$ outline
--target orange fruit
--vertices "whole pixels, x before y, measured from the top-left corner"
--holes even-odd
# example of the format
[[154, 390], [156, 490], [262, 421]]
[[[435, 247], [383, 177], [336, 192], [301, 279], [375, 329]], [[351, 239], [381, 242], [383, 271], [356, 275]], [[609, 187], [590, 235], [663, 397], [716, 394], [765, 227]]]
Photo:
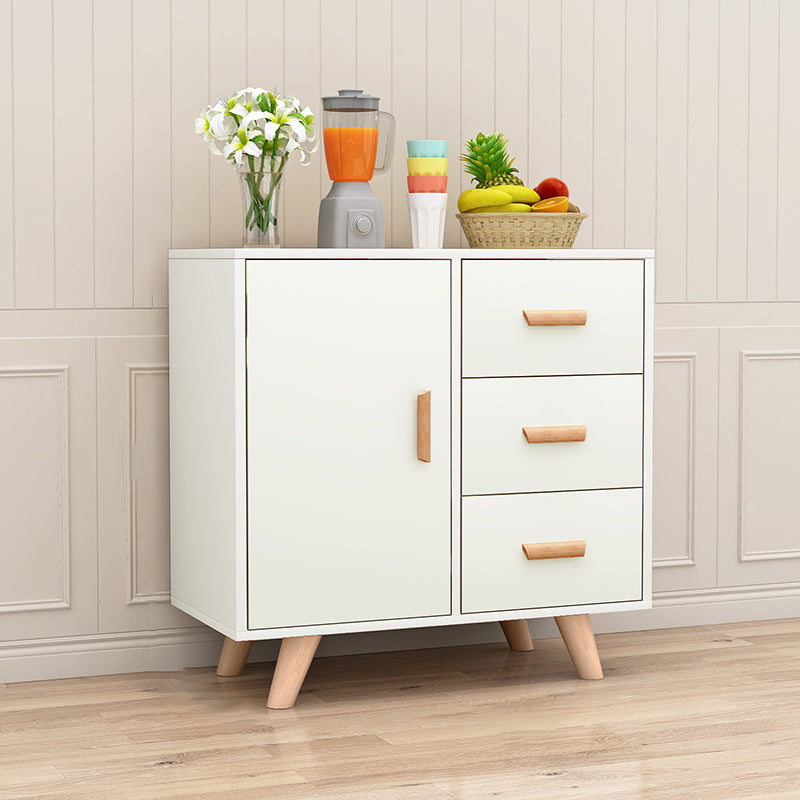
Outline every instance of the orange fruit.
[[569, 198], [564, 196], [555, 196], [539, 201], [532, 206], [532, 211], [537, 212], [564, 213], [568, 212]]

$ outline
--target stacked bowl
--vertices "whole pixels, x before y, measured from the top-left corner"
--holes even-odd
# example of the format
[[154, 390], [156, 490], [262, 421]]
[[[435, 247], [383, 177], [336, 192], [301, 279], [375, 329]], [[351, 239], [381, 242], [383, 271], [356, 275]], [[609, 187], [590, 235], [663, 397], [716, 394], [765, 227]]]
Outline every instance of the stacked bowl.
[[408, 156], [408, 198], [413, 248], [441, 248], [443, 244], [447, 198], [447, 140], [409, 140], [407, 144]]

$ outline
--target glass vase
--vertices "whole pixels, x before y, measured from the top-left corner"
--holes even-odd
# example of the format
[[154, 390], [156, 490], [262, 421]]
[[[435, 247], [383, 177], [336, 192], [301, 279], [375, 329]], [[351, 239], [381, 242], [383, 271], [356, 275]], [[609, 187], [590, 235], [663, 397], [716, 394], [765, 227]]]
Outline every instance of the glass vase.
[[286, 158], [255, 157], [247, 155], [237, 167], [243, 204], [243, 246], [248, 247], [280, 247], [279, 241], [277, 217], [279, 194]]

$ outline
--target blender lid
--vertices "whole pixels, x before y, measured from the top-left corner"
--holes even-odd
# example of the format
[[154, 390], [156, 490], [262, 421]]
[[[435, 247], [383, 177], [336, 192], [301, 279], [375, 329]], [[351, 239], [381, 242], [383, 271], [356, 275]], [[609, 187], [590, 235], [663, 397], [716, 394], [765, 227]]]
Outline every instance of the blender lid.
[[327, 96], [322, 98], [323, 106], [323, 110], [332, 111], [374, 111], [378, 110], [380, 98], [365, 93], [361, 90], [349, 89], [338, 90], [338, 96]]

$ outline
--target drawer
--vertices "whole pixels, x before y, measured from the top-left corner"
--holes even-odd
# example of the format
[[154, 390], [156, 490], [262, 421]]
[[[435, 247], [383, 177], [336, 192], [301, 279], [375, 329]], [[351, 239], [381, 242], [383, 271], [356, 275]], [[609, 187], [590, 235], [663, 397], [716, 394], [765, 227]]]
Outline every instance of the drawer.
[[[642, 485], [643, 409], [643, 379], [641, 375], [603, 375], [593, 376], [463, 379], [462, 387], [462, 495], [469, 495], [607, 488], [637, 487]], [[535, 439], [568, 438], [581, 426], [585, 426], [585, 438], [581, 441], [528, 441], [522, 428], [539, 429], [528, 433]]]
[[[544, 260], [485, 260], [469, 259], [463, 261], [462, 282], [462, 376], [468, 377], [621, 373], [643, 372], [644, 261], [639, 260], [564, 261]], [[574, 314], [529, 313], [531, 325], [525, 318], [523, 311], [550, 312], [554, 310], [578, 312]], [[585, 324], [575, 324], [585, 312]]]
[[[633, 601], [642, 599], [642, 489], [622, 489], [618, 490], [499, 496], [469, 497], [462, 499], [462, 613], [468, 613]], [[527, 558], [522, 544], [540, 545], [565, 542], [585, 542], [585, 555], [578, 557]], [[554, 547], [533, 547], [538, 551], [553, 552]]]

